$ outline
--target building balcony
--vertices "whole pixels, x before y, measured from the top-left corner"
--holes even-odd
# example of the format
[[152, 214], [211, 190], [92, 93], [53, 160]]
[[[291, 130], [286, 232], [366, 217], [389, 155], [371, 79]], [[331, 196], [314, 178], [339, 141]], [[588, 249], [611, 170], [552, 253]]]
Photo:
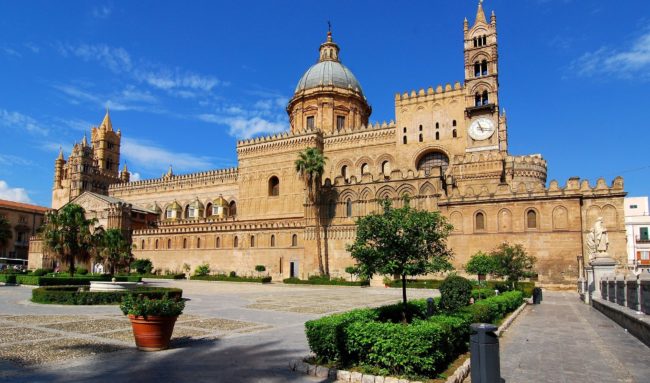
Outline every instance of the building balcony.
[[639, 244], [650, 244], [650, 238], [646, 237], [635, 236], [635, 242]]

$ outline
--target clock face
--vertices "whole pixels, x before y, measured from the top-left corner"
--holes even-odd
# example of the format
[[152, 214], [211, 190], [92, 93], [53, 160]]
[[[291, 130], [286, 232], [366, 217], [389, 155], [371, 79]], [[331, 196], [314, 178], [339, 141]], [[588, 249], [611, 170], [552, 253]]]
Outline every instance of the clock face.
[[471, 138], [478, 141], [488, 139], [494, 134], [495, 130], [495, 126], [494, 122], [490, 119], [485, 117], [481, 117], [474, 120], [470, 125], [468, 132]]

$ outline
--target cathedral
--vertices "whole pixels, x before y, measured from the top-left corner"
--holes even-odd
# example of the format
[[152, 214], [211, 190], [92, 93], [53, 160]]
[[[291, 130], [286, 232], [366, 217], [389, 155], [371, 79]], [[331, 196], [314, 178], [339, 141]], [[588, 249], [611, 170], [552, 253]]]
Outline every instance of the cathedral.
[[[318, 61], [301, 76], [286, 109], [290, 120], [287, 132], [237, 142], [238, 167], [178, 175], [171, 169], [160, 178], [130, 182], [127, 168], [119, 172], [121, 131], [114, 130], [108, 111], [101, 125], [92, 129], [91, 140], [76, 144], [67, 161], [62, 154], [56, 159], [52, 207], [57, 209], [71, 201], [87, 206], [102, 206], [118, 218], [111, 221], [131, 234], [135, 258], [149, 258], [157, 270], [179, 271], [208, 262], [213, 272], [252, 274], [256, 265], [264, 265], [274, 280], [290, 277], [306, 278], [319, 272], [317, 242], [331, 276], [345, 276], [345, 267], [355, 264], [345, 247], [355, 239], [355, 219], [379, 209], [381, 200], [388, 198], [398, 207], [406, 194], [414, 207], [443, 213], [454, 226], [447, 245], [453, 250], [455, 267], [460, 268], [476, 251], [489, 251], [505, 241], [522, 244], [536, 259], [541, 284], [572, 285], [578, 277], [578, 259], [585, 251], [584, 236], [601, 216], [609, 234], [610, 255], [625, 258], [625, 231], [623, 215], [624, 182], [619, 176], [609, 184], [601, 178], [594, 184], [574, 177], [561, 184], [554, 180], [547, 183], [547, 163], [540, 154], [518, 156], [508, 153], [508, 121], [499, 101], [499, 80], [497, 20], [493, 12], [488, 20], [480, 3], [473, 24], [463, 21], [464, 81], [395, 94], [395, 121], [380, 124], [369, 122], [372, 110], [356, 77], [341, 61], [340, 48], [329, 31], [320, 47]], [[319, 200], [321, 214], [317, 223], [303, 183], [294, 170], [298, 153], [311, 146], [320, 149], [327, 158]]]

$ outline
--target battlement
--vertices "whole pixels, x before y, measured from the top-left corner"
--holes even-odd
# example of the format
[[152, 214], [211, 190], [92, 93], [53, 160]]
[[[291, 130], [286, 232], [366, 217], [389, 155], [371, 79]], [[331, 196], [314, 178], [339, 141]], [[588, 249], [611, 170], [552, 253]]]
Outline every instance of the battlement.
[[194, 183], [200, 183], [231, 182], [236, 182], [238, 175], [238, 168], [233, 168], [221, 169], [180, 175], [170, 174], [165, 175], [159, 178], [136, 181], [126, 183], [112, 184], [109, 187], [110, 194], [128, 191], [148, 189], [160, 186], [168, 186], [178, 184], [190, 185]]
[[411, 90], [410, 95], [407, 91], [402, 94], [396, 92], [395, 101], [396, 106], [402, 105], [425, 100], [432, 100], [440, 98], [444, 98], [450, 96], [454, 96], [464, 89], [464, 85], [457, 81], [453, 86], [448, 83], [444, 87], [441, 85], [437, 85], [436, 89], [430, 87], [425, 91], [422, 87], [417, 93], [415, 90]]
[[320, 131], [304, 129], [292, 132], [285, 132], [268, 136], [254, 138], [246, 140], [241, 140], [237, 142], [237, 152], [240, 157], [252, 154], [268, 152], [270, 150], [276, 152], [286, 150], [293, 150], [305, 146], [312, 146], [317, 142], [322, 140], [322, 134]]
[[304, 228], [304, 219], [300, 218], [275, 220], [265, 220], [235, 221], [231, 218], [217, 219], [207, 218], [209, 219], [189, 220], [166, 221], [159, 222], [158, 227], [154, 228], [142, 229], [133, 231], [133, 236], [157, 235], [178, 234], [186, 234], [212, 232], [230, 232], [255, 231], [267, 229], [271, 229], [275, 230], [280, 229], [300, 229]]

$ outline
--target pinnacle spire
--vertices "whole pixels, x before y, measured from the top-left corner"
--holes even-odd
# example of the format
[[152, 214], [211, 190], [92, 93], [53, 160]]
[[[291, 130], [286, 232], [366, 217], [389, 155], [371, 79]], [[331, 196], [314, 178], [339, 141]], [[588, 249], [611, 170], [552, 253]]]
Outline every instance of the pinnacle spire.
[[100, 123], [100, 128], [104, 128], [106, 130], [111, 131], [113, 130], [112, 125], [112, 123], [110, 117], [109, 109], [107, 106], [105, 116], [101, 124]]
[[85, 133], [81, 143], [82, 147], [86, 147], [88, 145], [87, 142], [87, 138]]
[[477, 12], [474, 25], [475, 25], [480, 22], [485, 23], [487, 23], [486, 17], [483, 9], [482, 4], [483, 0], [479, 0]]
[[332, 38], [331, 24], [328, 20], [328, 29], [326, 41], [322, 43], [319, 50], [320, 50], [319, 62], [328, 61], [339, 61], [338, 53], [340, 49], [338, 45], [334, 42]]
[[121, 171], [125, 172], [128, 172], [127, 163], [125, 162], [123, 166], [123, 170]]
[[60, 147], [59, 153], [57, 159], [58, 160], [62, 160], [64, 159], [62, 147]]

